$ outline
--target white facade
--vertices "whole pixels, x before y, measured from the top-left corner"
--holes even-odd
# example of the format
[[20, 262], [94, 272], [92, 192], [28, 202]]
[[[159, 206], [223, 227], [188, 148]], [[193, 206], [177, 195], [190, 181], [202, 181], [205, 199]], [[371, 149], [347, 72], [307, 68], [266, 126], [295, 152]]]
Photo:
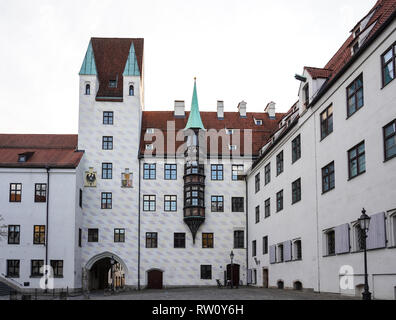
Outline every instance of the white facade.
[[[255, 175], [261, 171], [261, 191], [250, 198], [249, 207], [249, 247], [254, 239], [258, 242], [257, 258], [261, 263], [257, 266], [249, 249], [249, 269], [257, 269], [257, 286], [263, 286], [262, 268], [269, 269], [269, 287], [277, 287], [279, 280], [283, 281], [285, 287], [293, 288], [295, 282], [300, 281], [304, 287], [324, 292], [360, 295], [364, 283], [363, 254], [357, 251], [357, 239], [354, 227], [364, 206], [370, 216], [384, 212], [386, 217], [386, 246], [368, 251], [369, 286], [375, 298], [394, 299], [396, 283], [395, 227], [394, 216], [396, 205], [395, 181], [396, 175], [396, 159], [384, 160], [384, 143], [383, 128], [396, 118], [396, 90], [394, 81], [382, 88], [381, 55], [394, 44], [396, 39], [394, 20], [318, 101], [308, 109], [303, 108], [303, 97], [301, 85], [299, 102], [300, 116], [297, 125], [268, 152], [258, 165], [249, 173], [249, 193], [254, 192]], [[301, 237], [302, 245], [302, 260], [270, 264], [270, 246]], [[350, 228], [349, 241], [350, 247], [345, 254], [327, 255], [326, 232], [347, 224]], [[346, 89], [361, 73], [363, 75], [364, 106], [349, 117], [347, 116]], [[366, 172], [350, 180], [348, 170], [348, 150], [365, 141], [365, 154]], [[322, 169], [333, 161], [335, 165], [335, 189], [322, 194]], [[321, 140], [320, 114], [331, 105], [333, 106], [333, 132]], [[271, 216], [255, 225], [254, 209], [258, 205], [263, 207], [265, 199], [271, 197]], [[291, 183], [301, 176], [302, 200], [292, 206], [291, 202]], [[292, 139], [301, 134], [301, 159], [291, 165], [291, 149]], [[278, 213], [274, 210], [276, 191], [285, 189], [284, 198], [284, 210]], [[277, 153], [284, 151], [284, 172], [277, 177], [274, 173]], [[346, 270], [350, 270], [349, 275], [353, 274], [353, 288], [340, 288], [340, 281]], [[311, 101], [316, 96], [318, 89], [309, 73], [305, 71], [304, 76], [309, 84]], [[272, 166], [272, 182], [267, 186], [263, 186], [264, 168], [269, 162]], [[268, 254], [262, 255], [261, 238], [268, 235], [269, 243]], [[336, 238], [336, 244], [343, 241]]]

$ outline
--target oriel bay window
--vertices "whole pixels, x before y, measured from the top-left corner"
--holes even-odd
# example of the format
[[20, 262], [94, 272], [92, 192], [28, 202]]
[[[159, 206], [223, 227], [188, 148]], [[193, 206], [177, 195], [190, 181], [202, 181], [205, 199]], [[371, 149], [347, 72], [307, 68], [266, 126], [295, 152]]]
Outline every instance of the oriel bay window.
[[386, 51], [382, 56], [382, 72], [383, 86], [385, 86], [389, 83], [395, 78], [396, 58], [396, 43], [395, 43], [388, 49]]
[[236, 230], [238, 231], [234, 231], [234, 248], [237, 249], [243, 249], [244, 247], [244, 231], [240, 230]]
[[333, 132], [333, 107], [331, 104], [326, 110], [322, 112], [320, 116], [321, 126], [321, 139], [323, 139]]
[[112, 193], [110, 192], [102, 192], [101, 195], [101, 209], [112, 209]]
[[146, 248], [158, 248], [158, 233], [154, 232], [147, 232], [146, 235]]
[[35, 225], [34, 227], [33, 244], [38, 245], [44, 245], [45, 243], [45, 226], [43, 225]]
[[46, 202], [47, 190], [47, 185], [45, 184], [35, 184], [35, 202], [39, 202], [44, 203]]
[[359, 144], [348, 151], [348, 157], [349, 177], [350, 179], [362, 174], [366, 171], [365, 150], [365, 143], [364, 141]]
[[322, 169], [322, 193], [325, 193], [335, 188], [335, 177], [334, 162], [331, 162], [331, 163], [323, 168]]
[[396, 157], [396, 119], [390, 123], [383, 128], [384, 136], [384, 147], [385, 161], [389, 160], [394, 157]]
[[202, 186], [197, 185], [194, 185], [190, 186], [186, 186], [185, 189], [185, 206], [188, 207], [195, 206], [204, 207], [204, 187]]
[[10, 183], [10, 190], [9, 201], [12, 202], [21, 202], [22, 184], [20, 183]]
[[363, 107], [364, 103], [363, 88], [363, 74], [362, 74], [352, 82], [347, 88], [347, 116], [349, 117], [362, 107]]
[[214, 248], [214, 234], [212, 233], [202, 233], [202, 248]]
[[224, 197], [222, 196], [212, 196], [211, 199], [211, 211], [214, 212], [224, 212]]
[[44, 264], [44, 260], [31, 260], [31, 277], [40, 277], [43, 275], [42, 270], [42, 268]]
[[20, 244], [20, 225], [9, 225], [8, 228], [8, 244]]

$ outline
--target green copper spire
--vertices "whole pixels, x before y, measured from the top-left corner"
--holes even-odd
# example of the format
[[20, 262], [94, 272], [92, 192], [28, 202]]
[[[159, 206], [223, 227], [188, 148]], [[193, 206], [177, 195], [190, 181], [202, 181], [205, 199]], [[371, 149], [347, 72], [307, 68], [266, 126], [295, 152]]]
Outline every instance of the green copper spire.
[[185, 130], [190, 129], [200, 129], [205, 130], [204, 126], [202, 122], [199, 110], [198, 99], [197, 95], [196, 82], [196, 77], [194, 80], [194, 87], [192, 100], [191, 109], [189, 117]]
[[97, 75], [97, 73], [94, 55], [92, 46], [92, 42], [90, 41], [81, 69], [79, 75]]

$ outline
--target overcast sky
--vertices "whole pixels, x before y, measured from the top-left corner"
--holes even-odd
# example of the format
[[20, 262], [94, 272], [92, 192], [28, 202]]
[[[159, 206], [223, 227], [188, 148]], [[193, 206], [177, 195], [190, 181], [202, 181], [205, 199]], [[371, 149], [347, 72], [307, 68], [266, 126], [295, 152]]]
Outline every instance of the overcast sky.
[[191, 103], [194, 75], [197, 79], [200, 110], [216, 111], [216, 100], [225, 100], [225, 111], [236, 111], [238, 102], [246, 100], [248, 111], [263, 111], [269, 101], [277, 102], [277, 112], [287, 111], [297, 99], [298, 83], [294, 78], [294, 73], [302, 73], [304, 66], [323, 67], [347, 38], [351, 29], [374, 5], [376, 0], [202, 0], [32, 0], [0, 0], [0, 133], [78, 133], [78, 75], [89, 41], [90, 37], [145, 37], [145, 110], [171, 110], [175, 100], [186, 100], [187, 110]]

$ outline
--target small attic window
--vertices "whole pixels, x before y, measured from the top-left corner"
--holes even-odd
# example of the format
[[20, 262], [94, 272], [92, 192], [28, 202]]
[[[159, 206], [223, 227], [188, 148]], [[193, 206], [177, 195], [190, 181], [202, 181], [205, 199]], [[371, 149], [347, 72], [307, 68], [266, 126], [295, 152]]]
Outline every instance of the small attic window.
[[354, 54], [358, 51], [360, 47], [359, 46], [359, 42], [357, 41], [353, 46], [353, 54]]
[[146, 130], [146, 134], [154, 134], [155, 129], [153, 128], [147, 128]]
[[261, 126], [263, 124], [262, 120], [257, 119], [253, 120], [255, 121], [255, 125]]
[[86, 84], [85, 91], [85, 95], [90, 95], [90, 84]]
[[154, 145], [152, 144], [147, 144], [146, 143], [145, 148], [147, 151], [151, 151], [154, 150]]
[[27, 160], [27, 156], [25, 154], [21, 154], [19, 155], [18, 156], [18, 162], [26, 162]]
[[354, 37], [357, 37], [360, 33], [360, 27], [356, 29], [354, 33]]
[[131, 85], [129, 87], [129, 96], [134, 96], [134, 87], [135, 86]]
[[229, 135], [233, 135], [234, 133], [234, 129], [226, 129], [226, 134]]
[[116, 88], [117, 86], [117, 80], [110, 80], [109, 83], [109, 88]]
[[237, 145], [229, 145], [229, 149], [230, 151], [234, 151], [237, 150]]
[[303, 87], [304, 99], [304, 105], [307, 107], [309, 104], [309, 85], [308, 83]]

